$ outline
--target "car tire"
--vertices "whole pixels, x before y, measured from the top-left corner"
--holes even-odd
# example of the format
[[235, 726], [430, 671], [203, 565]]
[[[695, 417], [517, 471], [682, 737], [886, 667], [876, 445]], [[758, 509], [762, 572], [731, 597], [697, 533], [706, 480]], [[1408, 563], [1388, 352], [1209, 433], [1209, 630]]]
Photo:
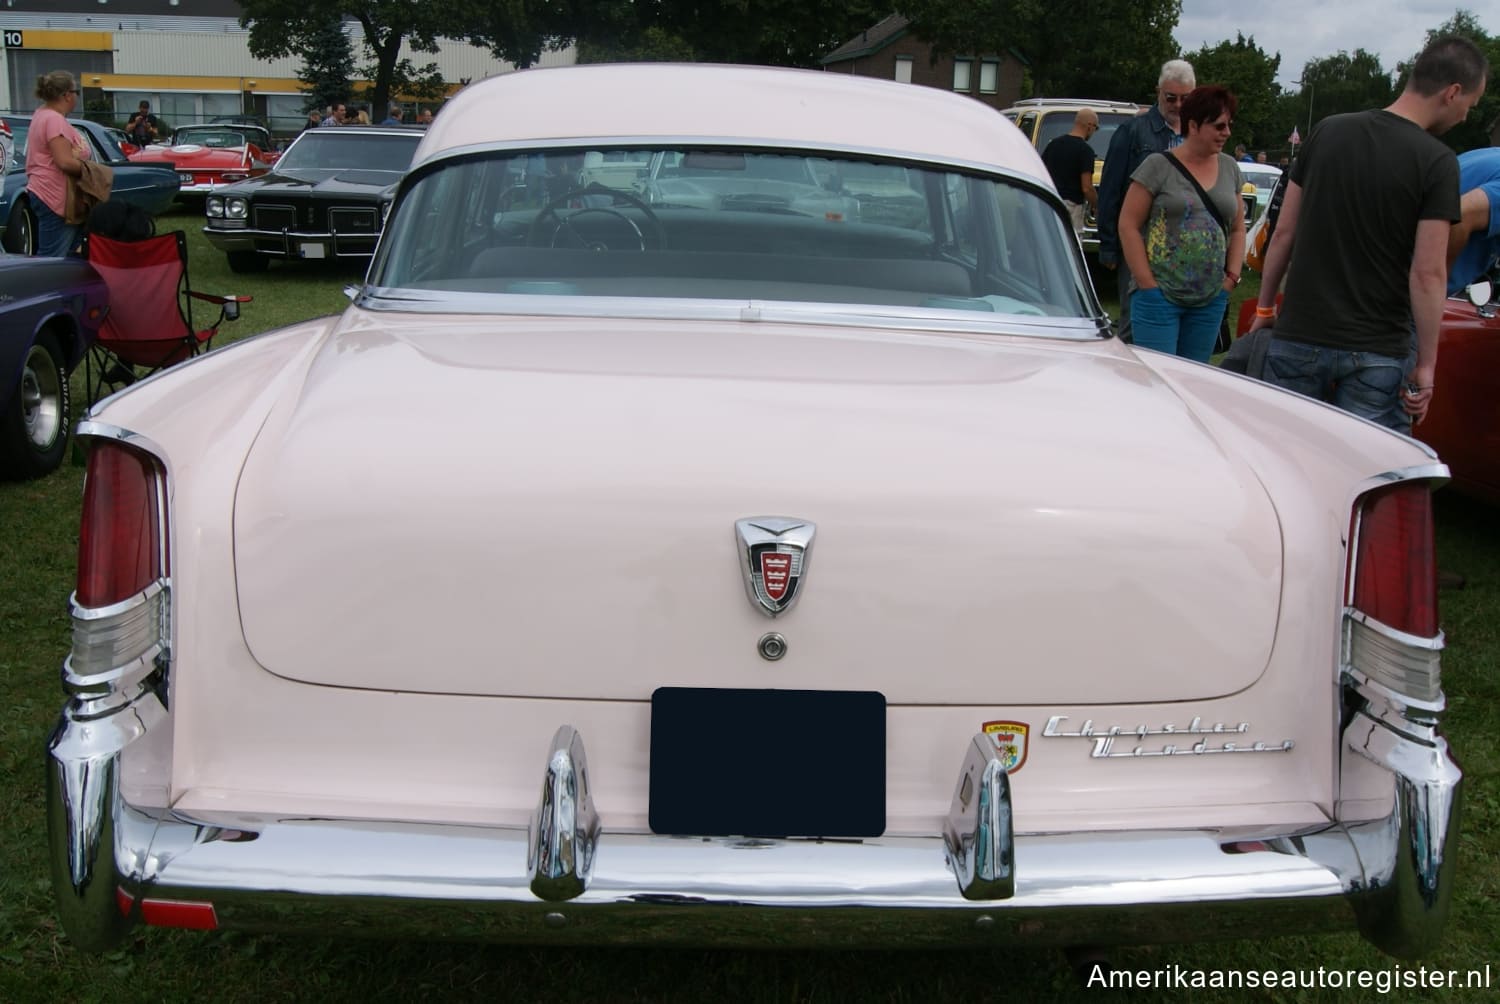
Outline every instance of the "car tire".
[[34, 211], [28, 198], [18, 198], [13, 207], [0, 245], [9, 253], [27, 256], [35, 256], [37, 252], [37, 223]]
[[25, 354], [20, 382], [0, 418], [0, 472], [8, 479], [38, 478], [58, 468], [66, 452], [70, 428], [71, 406], [68, 367], [58, 340], [52, 332], [43, 330]]
[[267, 270], [269, 263], [268, 258], [253, 251], [229, 251], [227, 254], [228, 264], [231, 271], [240, 274], [250, 274], [261, 273]]

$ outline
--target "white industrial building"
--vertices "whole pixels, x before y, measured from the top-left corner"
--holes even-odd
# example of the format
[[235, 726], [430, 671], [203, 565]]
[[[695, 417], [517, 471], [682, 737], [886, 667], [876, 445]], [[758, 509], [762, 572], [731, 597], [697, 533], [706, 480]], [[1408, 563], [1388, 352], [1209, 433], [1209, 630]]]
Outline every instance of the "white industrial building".
[[[268, 120], [278, 132], [293, 132], [306, 121], [305, 100], [297, 76], [302, 64], [301, 57], [259, 60], [249, 54], [249, 31], [239, 25], [240, 9], [235, 0], [0, 0], [0, 26], [5, 46], [0, 51], [0, 109], [28, 113], [36, 107], [35, 82], [38, 75], [61, 68], [74, 73], [83, 89], [83, 112], [97, 118], [107, 111], [123, 122], [143, 98], [172, 127], [232, 114], [253, 114]], [[405, 50], [403, 54], [418, 66], [434, 61], [452, 90], [469, 81], [514, 71], [516, 67], [484, 49], [452, 40], [437, 55]], [[369, 63], [358, 26], [346, 21], [357, 65]], [[570, 49], [542, 55], [539, 65], [562, 65], [575, 61]], [[349, 100], [359, 101], [360, 80]]]

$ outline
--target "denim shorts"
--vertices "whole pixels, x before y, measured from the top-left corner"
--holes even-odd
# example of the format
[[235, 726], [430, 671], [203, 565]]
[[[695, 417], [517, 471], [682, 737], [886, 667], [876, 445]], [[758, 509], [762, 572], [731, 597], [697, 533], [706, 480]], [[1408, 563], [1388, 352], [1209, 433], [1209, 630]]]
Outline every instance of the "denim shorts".
[[1402, 406], [1402, 389], [1416, 361], [1414, 348], [1404, 359], [1365, 351], [1338, 349], [1273, 337], [1266, 354], [1263, 380], [1324, 402], [1402, 433], [1410, 435], [1411, 419]]

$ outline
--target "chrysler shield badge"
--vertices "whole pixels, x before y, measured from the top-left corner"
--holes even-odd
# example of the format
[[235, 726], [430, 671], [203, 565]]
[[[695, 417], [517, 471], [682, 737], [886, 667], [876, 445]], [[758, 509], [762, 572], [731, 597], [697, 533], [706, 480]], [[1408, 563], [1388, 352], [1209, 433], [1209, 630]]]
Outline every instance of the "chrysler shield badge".
[[795, 601], [805, 572], [816, 526], [809, 521], [780, 517], [759, 517], [738, 520], [735, 525], [741, 569], [749, 599], [766, 616], [775, 617], [789, 609]]

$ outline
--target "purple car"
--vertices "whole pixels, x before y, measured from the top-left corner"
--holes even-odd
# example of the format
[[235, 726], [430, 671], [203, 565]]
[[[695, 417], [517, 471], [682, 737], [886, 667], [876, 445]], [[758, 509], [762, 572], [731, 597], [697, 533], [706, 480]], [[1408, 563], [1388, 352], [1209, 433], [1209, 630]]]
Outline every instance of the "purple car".
[[15, 479], [41, 476], [57, 468], [65, 454], [70, 424], [69, 375], [93, 343], [107, 309], [107, 288], [92, 266], [81, 260], [0, 255], [0, 477]]

